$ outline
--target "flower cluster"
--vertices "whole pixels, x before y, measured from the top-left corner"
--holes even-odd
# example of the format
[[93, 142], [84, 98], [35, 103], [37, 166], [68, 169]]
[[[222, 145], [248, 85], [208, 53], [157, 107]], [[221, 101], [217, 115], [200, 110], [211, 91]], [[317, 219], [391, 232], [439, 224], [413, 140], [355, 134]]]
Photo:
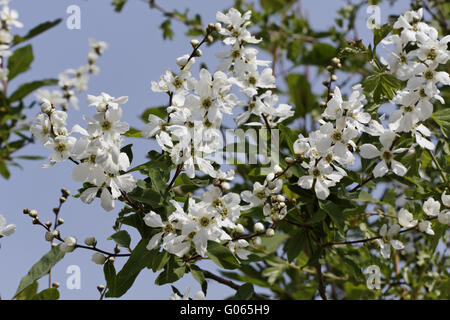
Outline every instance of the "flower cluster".
[[324, 118], [319, 121], [321, 126], [318, 130], [311, 132], [307, 138], [300, 134], [293, 146], [296, 157], [301, 162], [301, 166], [307, 170], [308, 174], [301, 177], [298, 182], [299, 186], [306, 189], [314, 189], [318, 199], [325, 200], [330, 194], [329, 188], [335, 186], [343, 177], [347, 175], [343, 167], [354, 165], [355, 157], [352, 151], [356, 151], [356, 146], [355, 139], [363, 133], [371, 118], [369, 114], [364, 111], [365, 98], [360, 85], [353, 86], [353, 91], [348, 100], [344, 100], [341, 94], [339, 87], [336, 87], [332, 98], [328, 101], [327, 106], [322, 115]]
[[[87, 101], [89, 105], [96, 107], [97, 111], [93, 118], [83, 117], [87, 122], [87, 129], [76, 124], [69, 133], [66, 127], [67, 114], [65, 111], [55, 110], [55, 104], [44, 98], [41, 107], [41, 111], [31, 129], [34, 137], [40, 140], [45, 147], [54, 151], [50, 158], [49, 165], [69, 159], [77, 164], [72, 173], [73, 180], [86, 183], [88, 187], [81, 193], [81, 200], [86, 203], [91, 203], [99, 193], [102, 206], [107, 211], [114, 209], [114, 200], [120, 197], [123, 192], [129, 192], [134, 189], [136, 181], [131, 174], [123, 174], [130, 166], [128, 155], [120, 150], [124, 140], [123, 134], [129, 130], [129, 124], [121, 122], [122, 112], [121, 105], [127, 102], [128, 97], [115, 98], [103, 92], [100, 96], [89, 95]], [[77, 139], [74, 134], [80, 134], [81, 138]]]
[[4, 59], [11, 55], [11, 51], [10, 50], [13, 39], [11, 32], [12, 27], [20, 28], [24, 27], [22, 23], [18, 21], [19, 15], [17, 11], [9, 7], [9, 0], [4, 0], [0, 3], [2, 7], [0, 11], [0, 18], [1, 22], [0, 27], [0, 90], [4, 90], [4, 84], [8, 79], [8, 75], [9, 71], [7, 67]]
[[399, 34], [393, 34], [382, 42], [387, 45], [392, 44], [394, 48], [390, 55], [390, 61], [386, 62], [389, 69], [399, 80], [407, 81], [406, 87], [395, 95], [391, 102], [400, 107], [389, 116], [389, 128], [396, 133], [409, 132], [413, 135], [417, 144], [426, 149], [433, 150], [434, 146], [432, 142], [428, 140], [432, 132], [422, 123], [431, 116], [433, 109], [433, 102], [438, 101], [443, 104], [444, 100], [440, 95], [439, 85], [450, 85], [450, 78], [448, 73], [438, 70], [439, 65], [446, 64], [450, 57], [450, 52], [447, 45], [450, 41], [450, 35], [438, 40], [438, 31], [433, 27], [421, 21], [422, 15], [422, 9], [415, 11], [408, 11], [398, 19], [394, 26]]
[[76, 95], [87, 91], [89, 78], [89, 74], [98, 74], [100, 70], [96, 63], [98, 58], [103, 55], [104, 51], [108, 46], [106, 42], [98, 41], [98, 42], [91, 38], [89, 40], [90, 50], [88, 54], [88, 63], [76, 69], [69, 69], [59, 74], [59, 83], [58, 81], [59, 90], [53, 90], [51, 91], [43, 89], [39, 90], [36, 95], [38, 99], [46, 99], [52, 102], [56, 107], [60, 107], [64, 110], [68, 109], [70, 103], [75, 109], [79, 110], [79, 102]]
[[180, 257], [182, 257], [190, 251], [192, 243], [198, 255], [205, 256], [207, 248], [208, 241], [212, 241], [217, 242], [226, 241], [240, 259], [246, 259], [249, 253], [244, 248], [249, 245], [247, 241], [241, 239], [234, 242], [229, 234], [237, 228], [236, 221], [239, 219], [241, 210], [239, 194], [233, 193], [223, 194], [222, 188], [212, 185], [208, 189], [202, 196], [200, 203], [190, 198], [188, 204], [187, 213], [176, 201], [170, 200], [175, 210], [167, 219], [167, 221], [162, 221], [161, 216], [152, 211], [144, 216], [144, 222], [149, 226], [153, 228], [160, 228], [160, 231], [153, 236], [150, 240], [146, 249], [151, 250], [156, 247], [161, 243], [161, 247], [165, 250]]

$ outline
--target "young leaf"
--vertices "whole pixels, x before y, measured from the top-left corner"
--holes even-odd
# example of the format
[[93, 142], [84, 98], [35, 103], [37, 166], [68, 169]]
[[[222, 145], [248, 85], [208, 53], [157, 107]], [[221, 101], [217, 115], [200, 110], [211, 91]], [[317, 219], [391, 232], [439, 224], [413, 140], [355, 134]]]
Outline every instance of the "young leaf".
[[24, 36], [20, 36], [16, 35], [13, 40], [13, 45], [16, 45], [32, 38], [54, 27], [59, 24], [62, 20], [63, 19], [57, 19], [53, 21], [48, 21], [40, 24], [32, 29]]

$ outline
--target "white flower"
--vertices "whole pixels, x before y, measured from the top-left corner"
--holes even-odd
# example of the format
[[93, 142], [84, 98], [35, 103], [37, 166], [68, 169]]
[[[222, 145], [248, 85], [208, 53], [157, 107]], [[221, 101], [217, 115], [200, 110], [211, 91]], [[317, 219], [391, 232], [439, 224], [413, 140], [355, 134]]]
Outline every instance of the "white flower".
[[394, 132], [386, 131], [380, 135], [380, 142], [382, 146], [381, 150], [378, 150], [374, 145], [370, 144], [363, 144], [360, 148], [360, 155], [364, 158], [371, 159], [379, 157], [381, 160], [376, 166], [373, 171], [373, 174], [375, 178], [381, 177], [387, 174], [391, 170], [397, 175], [404, 176], [408, 170], [404, 165], [394, 159], [394, 154], [404, 152], [406, 149], [396, 149], [392, 150], [392, 145], [396, 136]]
[[0, 238], [12, 235], [16, 230], [16, 225], [12, 224], [7, 225], [6, 223], [6, 219], [0, 213]]
[[426, 233], [430, 235], [434, 235], [435, 234], [432, 228], [431, 227], [431, 222], [429, 221], [423, 221], [419, 223], [418, 227], [420, 231]]
[[253, 36], [250, 33], [246, 28], [249, 23], [250, 23], [251, 11], [248, 11], [243, 15], [237, 10], [231, 7], [225, 15], [221, 12], [217, 12], [216, 17], [217, 21], [225, 24], [226, 26], [220, 29], [220, 33], [225, 36], [224, 43], [227, 45], [232, 45], [236, 43], [236, 42], [241, 43], [257, 43], [262, 40], [258, 40]]
[[445, 191], [441, 196], [441, 199], [443, 203], [445, 206], [450, 208], [450, 195], [447, 195]]
[[125, 104], [128, 100], [128, 96], [124, 96], [117, 98], [115, 98], [106, 93], [102, 92], [99, 96], [88, 95], [87, 100], [88, 105], [90, 106], [94, 106], [96, 107], [98, 112], [106, 112], [109, 108], [116, 109], [121, 105]]
[[394, 249], [398, 250], [401, 250], [405, 247], [401, 241], [393, 239], [392, 238], [398, 234], [400, 230], [400, 226], [397, 224], [393, 224], [388, 231], [386, 223], [384, 224], [380, 230], [380, 234], [382, 238], [383, 239], [378, 239], [376, 240], [380, 248], [381, 255], [385, 258], [387, 259], [390, 257], [391, 247], [390, 249], [391, 245]]
[[440, 202], [437, 201], [432, 198], [428, 198], [423, 204], [423, 209], [424, 211], [428, 216], [435, 217], [440, 213], [440, 209], [441, 205]]
[[[184, 292], [183, 297], [180, 297], [177, 293], [173, 293], [170, 298], [170, 300], [190, 300], [189, 296], [190, 292], [190, 288], [189, 285], [186, 289], [185, 294]], [[193, 300], [205, 300], [205, 294], [201, 291], [199, 291], [194, 295]]]
[[11, 26], [17, 27], [18, 28], [22, 28], [23, 24], [17, 20], [19, 17], [19, 15], [17, 11], [6, 6], [4, 6], [0, 12], [0, 17], [2, 21]]
[[265, 186], [260, 184], [259, 182], [255, 182], [253, 188], [253, 192], [247, 190], [242, 192], [241, 195], [242, 200], [250, 204], [247, 205], [242, 207], [242, 210], [247, 210], [253, 207], [257, 207], [262, 205], [266, 202], [267, 198], [270, 194], [270, 192]]
[[324, 161], [325, 162], [319, 162], [317, 166], [312, 162], [309, 164], [302, 163], [302, 167], [303, 166], [308, 169], [309, 175], [303, 176], [298, 180], [298, 185], [305, 189], [310, 189], [314, 186], [314, 190], [317, 196], [320, 200], [324, 200], [328, 197], [330, 193], [329, 188], [335, 186], [344, 176], [342, 172], [334, 171], [332, 167]]
[[405, 209], [401, 209], [398, 213], [398, 218], [399, 224], [403, 227], [409, 228], [413, 227], [417, 225], [417, 220], [413, 220], [413, 215], [409, 211]]

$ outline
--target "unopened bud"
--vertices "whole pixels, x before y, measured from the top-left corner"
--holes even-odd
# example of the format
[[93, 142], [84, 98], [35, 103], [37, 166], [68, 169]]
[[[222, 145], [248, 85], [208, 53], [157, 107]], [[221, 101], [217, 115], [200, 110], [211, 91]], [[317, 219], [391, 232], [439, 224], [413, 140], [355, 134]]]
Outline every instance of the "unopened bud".
[[237, 234], [241, 234], [244, 233], [245, 229], [244, 231], [244, 228], [242, 224], [237, 224], [234, 230]]
[[61, 225], [64, 224], [64, 220], [62, 218], [58, 218], [57, 223], [59, 224], [57, 225]]
[[279, 165], [275, 165], [274, 170], [276, 174], [280, 174], [284, 171]]
[[107, 258], [102, 254], [98, 253], [94, 253], [92, 257], [92, 261], [97, 264], [102, 265], [106, 262]]
[[59, 230], [53, 230], [52, 233], [53, 237], [57, 238], [57, 236], [58, 238], [60, 234]]
[[38, 216], [37, 210], [31, 210], [30, 212], [29, 210], [29, 215], [30, 217], [35, 218]]
[[325, 86], [327, 86], [331, 83], [327, 80], [325, 80], [321, 83]]
[[269, 227], [266, 231], [266, 236], [269, 237], [273, 237], [275, 233], [274, 229], [270, 228]]
[[61, 202], [59, 203], [63, 203], [67, 200], [66, 197], [60, 197], [59, 201]]
[[110, 257], [108, 260], [112, 263], [116, 262], [115, 261], [115, 258], [114, 257]]
[[227, 182], [222, 182], [221, 185], [221, 189], [225, 191], [231, 190], [230, 189], [231, 187], [229, 183]]
[[277, 195], [276, 197], [278, 202], [284, 202], [285, 201], [285, 197], [282, 195]]
[[70, 194], [70, 191], [68, 189], [64, 188], [62, 188], [61, 191], [62, 195], [67, 198]]
[[77, 241], [76, 238], [72, 237], [66, 237], [64, 240], [64, 242], [60, 247], [62, 251], [66, 253], [71, 252], [75, 250]]
[[37, 224], [39, 224], [40, 220], [39, 221], [38, 217], [37, 217], [33, 219], [32, 223], [36, 225]]
[[207, 41], [210, 43], [212, 43], [214, 40], [213, 36], [209, 35], [207, 37]]
[[336, 57], [333, 57], [331, 61], [333, 65], [338, 65], [340, 63], [340, 59]]
[[96, 237], [87, 237], [84, 241], [84, 243], [88, 246], [96, 246], [97, 242], [98, 241], [94, 238]]
[[24, 208], [23, 210], [23, 214], [29, 214], [30, 212], [31, 211], [27, 208]]
[[337, 81], [338, 79], [337, 75], [335, 74], [334, 73], [331, 77], [332, 82], [333, 81]]
[[49, 100], [45, 99], [43, 103], [41, 105], [41, 111], [44, 113], [49, 113], [53, 110], [51, 102]]
[[252, 242], [254, 246], [261, 246], [262, 242], [261, 238], [259, 237], [255, 237]]
[[334, 67], [330, 65], [326, 67], [327, 71], [332, 72], [334, 71]]
[[105, 286], [101, 285], [99, 285], [98, 284], [97, 289], [101, 294], [105, 289]]
[[295, 163], [295, 159], [294, 159], [291, 157], [287, 157], [286, 156], [285, 161], [287, 164], [291, 164]]
[[197, 39], [192, 39], [190, 42], [190, 43], [193, 48], [197, 47], [200, 43]]
[[52, 222], [51, 221], [47, 221], [45, 224], [45, 227], [46, 225], [49, 229], [52, 225]]
[[114, 252], [117, 254], [121, 252], [119, 251], [121, 251], [119, 247], [115, 247], [114, 250]]
[[54, 237], [53, 232], [49, 231], [48, 230], [45, 234], [45, 240], [50, 242], [51, 241], [52, 241]]
[[53, 288], [59, 288], [60, 286], [61, 285], [57, 282], [53, 282], [52, 285]]
[[202, 55], [202, 51], [200, 49], [196, 49], [194, 53], [194, 56], [197, 57], [201, 57]]
[[255, 222], [254, 229], [255, 231], [259, 233], [264, 232], [265, 228], [263, 224], [260, 222], [256, 223]]

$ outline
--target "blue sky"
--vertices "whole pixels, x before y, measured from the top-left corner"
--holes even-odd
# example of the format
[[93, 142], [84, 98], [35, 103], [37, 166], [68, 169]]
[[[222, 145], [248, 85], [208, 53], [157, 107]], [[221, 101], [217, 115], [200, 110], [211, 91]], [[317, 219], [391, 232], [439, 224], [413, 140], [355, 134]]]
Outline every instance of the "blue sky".
[[[166, 96], [150, 91], [150, 81], [155, 80], [168, 68], [175, 68], [175, 59], [191, 50], [189, 39], [183, 36], [184, 26], [174, 22], [175, 36], [173, 41], [164, 41], [158, 27], [164, 19], [159, 12], [149, 9], [143, 1], [129, 0], [122, 13], [118, 14], [113, 11], [109, 0], [84, 1], [74, 0], [42, 0], [38, 1], [22, 0], [12, 0], [10, 6], [18, 11], [25, 26], [22, 30], [15, 31], [21, 34], [42, 22], [59, 18], [67, 19], [66, 8], [74, 4], [81, 8], [81, 30], [68, 30], [65, 20], [55, 28], [32, 41], [35, 58], [32, 69], [14, 80], [9, 86], [12, 91], [20, 83], [47, 78], [56, 78], [59, 73], [69, 68], [75, 68], [85, 63], [88, 50], [88, 37], [109, 42], [110, 47], [99, 60], [101, 71], [98, 76], [91, 76], [88, 93], [96, 95], [103, 91], [115, 96], [129, 96], [129, 101], [124, 107], [124, 120], [139, 128], [143, 125], [138, 118], [145, 108], [167, 104]], [[0, 179], [0, 213], [5, 216], [8, 222], [17, 224], [17, 232], [11, 237], [3, 238], [0, 253], [0, 294], [3, 299], [11, 299], [21, 278], [39, 258], [49, 250], [49, 243], [45, 241], [43, 229], [32, 225], [30, 219], [22, 214], [23, 208], [37, 209], [42, 221], [53, 220], [52, 208], [58, 204], [60, 189], [64, 187], [75, 193], [79, 185], [71, 180], [72, 163], [62, 163], [48, 169], [40, 168], [44, 161], [22, 161], [23, 169], [13, 168], [11, 178], [7, 181]], [[96, 286], [104, 283], [102, 267], [91, 262], [91, 251], [77, 250], [65, 257], [53, 271], [53, 279], [61, 284], [60, 292], [63, 299], [98, 299]], [[63, 236], [75, 236], [81, 243], [85, 237], [92, 235], [99, 239], [98, 247], [112, 250], [113, 244], [105, 239], [113, 233], [112, 227], [118, 210], [107, 213], [100, 206], [97, 199], [92, 205], [83, 204], [79, 199], [70, 198], [64, 206], [61, 215], [65, 222], [61, 229]], [[169, 9], [176, 8], [180, 10], [189, 7], [192, 13], [200, 13], [205, 23], [214, 22], [216, 12], [233, 4], [230, 0], [215, 1], [207, 0], [162, 0], [158, 1]], [[149, 270], [144, 270], [137, 279], [133, 287], [123, 298], [130, 299], [167, 299], [172, 291], [169, 285], [159, 287], [154, 284], [155, 275]], [[343, 1], [324, 1], [304, 0], [304, 10], [314, 27], [323, 28], [332, 24], [338, 8]], [[75, 264], [81, 268], [81, 290], [66, 289], [67, 268]], [[139, 164], [152, 146], [145, 140], [131, 139], [128, 143], [135, 143], [133, 165]], [[232, 294], [233, 290], [210, 280], [207, 299], [221, 299]], [[84, 124], [82, 114], [92, 115], [93, 111], [85, 105], [85, 95], [80, 95], [81, 111], [69, 110], [70, 125], [77, 123]], [[183, 279], [174, 284], [182, 291], [190, 284], [192, 293], [199, 290], [199, 285], [187, 274]], [[368, 42], [371, 38], [371, 32], [365, 25], [366, 15], [358, 18], [358, 34]], [[19, 153], [23, 155], [48, 155], [47, 150], [35, 143]], [[202, 60], [209, 65], [215, 65], [215, 54], [220, 48], [216, 46], [204, 50]], [[381, 11], [382, 24], [386, 21], [388, 15], [393, 10], [383, 7]], [[407, 1], [403, 1], [394, 10], [399, 13], [406, 8]], [[202, 267], [214, 270], [215, 266], [211, 263], [203, 263]], [[46, 276], [40, 283], [40, 289], [44, 289], [47, 284]], [[35, 108], [29, 113], [33, 117], [39, 111]], [[137, 243], [138, 238], [134, 235], [132, 245]], [[122, 263], [118, 261], [115, 269], [120, 269]]]

